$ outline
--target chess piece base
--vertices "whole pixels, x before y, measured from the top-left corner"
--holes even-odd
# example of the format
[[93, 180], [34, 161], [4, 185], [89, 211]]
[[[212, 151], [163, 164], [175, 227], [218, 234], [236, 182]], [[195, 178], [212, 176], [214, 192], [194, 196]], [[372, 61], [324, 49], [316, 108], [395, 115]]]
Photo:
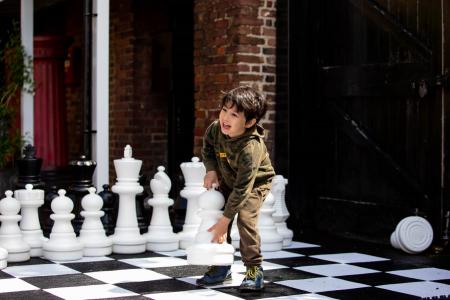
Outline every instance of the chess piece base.
[[53, 251], [43, 249], [43, 255], [45, 259], [56, 261], [67, 261], [78, 260], [82, 258], [83, 254], [83, 253], [82, 249], [78, 250], [70, 251]]
[[287, 224], [285, 222], [281, 222], [279, 223], [275, 223], [276, 228], [278, 233], [283, 237], [283, 248], [291, 245], [293, 236], [293, 231], [287, 228]]
[[83, 250], [83, 256], [88, 257], [94, 257], [110, 255], [112, 252], [112, 246], [107, 246], [105, 247], [93, 247], [87, 248], [86, 246]]
[[43, 232], [39, 229], [40, 230], [28, 230], [26, 231], [22, 230], [23, 238], [26, 243], [30, 246], [30, 256], [33, 257], [41, 257], [43, 253], [42, 251], [43, 243], [44, 243], [49, 240], [43, 236]]
[[112, 251], [113, 253], [122, 254], [135, 254], [142, 253], [146, 251], [146, 241], [144, 237], [140, 235], [139, 228], [116, 228], [115, 233], [111, 238], [113, 242]]
[[208, 244], [196, 244], [191, 246], [186, 250], [187, 256], [187, 260], [188, 264], [197, 265], [232, 265], [234, 260], [234, 247], [229, 244], [222, 244], [210, 243]]

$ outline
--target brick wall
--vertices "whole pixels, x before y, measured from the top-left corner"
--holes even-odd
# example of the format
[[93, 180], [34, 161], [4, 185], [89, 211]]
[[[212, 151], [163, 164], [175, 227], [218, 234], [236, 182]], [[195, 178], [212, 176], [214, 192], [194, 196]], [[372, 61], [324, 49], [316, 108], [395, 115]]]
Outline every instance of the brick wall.
[[123, 157], [123, 150], [126, 144], [130, 144], [133, 148], [133, 156], [143, 161], [141, 172], [149, 177], [153, 176], [158, 165], [167, 165], [168, 104], [170, 100], [170, 78], [168, 72], [171, 62], [166, 60], [170, 55], [170, 39], [168, 39], [168, 13], [164, 2], [134, 1], [123, 0], [111, 2], [110, 19], [110, 182], [115, 182], [116, 175], [112, 160]]
[[194, 37], [195, 111], [196, 116], [194, 148], [194, 153], [199, 156], [204, 131], [211, 121], [217, 118], [219, 101], [222, 92], [243, 84], [254, 85], [264, 92], [269, 101], [269, 108], [265, 117], [261, 122], [267, 131], [267, 145], [273, 160], [274, 156], [275, 85], [276, 81], [276, 29], [275, 25], [276, 11], [276, 1], [268, 0], [196, 0], [194, 10]]

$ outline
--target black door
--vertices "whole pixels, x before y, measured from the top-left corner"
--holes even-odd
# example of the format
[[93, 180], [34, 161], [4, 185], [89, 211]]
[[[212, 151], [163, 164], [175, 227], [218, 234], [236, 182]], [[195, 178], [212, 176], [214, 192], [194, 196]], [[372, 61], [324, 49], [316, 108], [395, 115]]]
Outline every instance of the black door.
[[289, 203], [292, 224], [301, 224], [296, 232], [310, 228], [367, 239], [386, 241], [400, 219], [407, 216], [417, 214], [424, 216], [432, 223], [436, 236], [442, 235], [442, 216], [449, 208], [447, 190], [449, 165], [446, 156], [448, 149], [448, 92], [445, 88], [448, 79], [445, 75], [448, 64], [448, 46], [442, 47], [445, 38], [442, 34], [448, 26], [449, 8], [445, 1], [431, 0], [423, 1], [323, 0], [293, 1], [289, 3], [289, 136], [299, 142], [290, 144]]

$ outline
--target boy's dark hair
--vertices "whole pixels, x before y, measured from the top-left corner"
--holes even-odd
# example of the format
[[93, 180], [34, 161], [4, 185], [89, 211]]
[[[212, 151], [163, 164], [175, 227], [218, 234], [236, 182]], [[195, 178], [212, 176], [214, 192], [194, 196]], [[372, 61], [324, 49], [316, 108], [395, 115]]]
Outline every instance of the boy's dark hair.
[[248, 121], [255, 118], [257, 122], [264, 116], [267, 110], [267, 103], [264, 94], [253, 88], [249, 86], [241, 86], [228, 91], [223, 97], [221, 103], [221, 108], [227, 104], [231, 103], [231, 107], [236, 106], [238, 113], [243, 111], [246, 119]]

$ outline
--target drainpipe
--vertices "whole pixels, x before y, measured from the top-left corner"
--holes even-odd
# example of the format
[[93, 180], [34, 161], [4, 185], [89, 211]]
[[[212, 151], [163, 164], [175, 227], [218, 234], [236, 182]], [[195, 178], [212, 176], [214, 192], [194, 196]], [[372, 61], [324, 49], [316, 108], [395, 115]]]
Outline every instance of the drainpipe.
[[92, 19], [93, 15], [92, 8], [92, 0], [85, 0], [84, 3], [84, 79], [83, 102], [83, 154], [90, 160], [92, 156], [92, 117], [92, 69], [91, 60], [92, 62]]

